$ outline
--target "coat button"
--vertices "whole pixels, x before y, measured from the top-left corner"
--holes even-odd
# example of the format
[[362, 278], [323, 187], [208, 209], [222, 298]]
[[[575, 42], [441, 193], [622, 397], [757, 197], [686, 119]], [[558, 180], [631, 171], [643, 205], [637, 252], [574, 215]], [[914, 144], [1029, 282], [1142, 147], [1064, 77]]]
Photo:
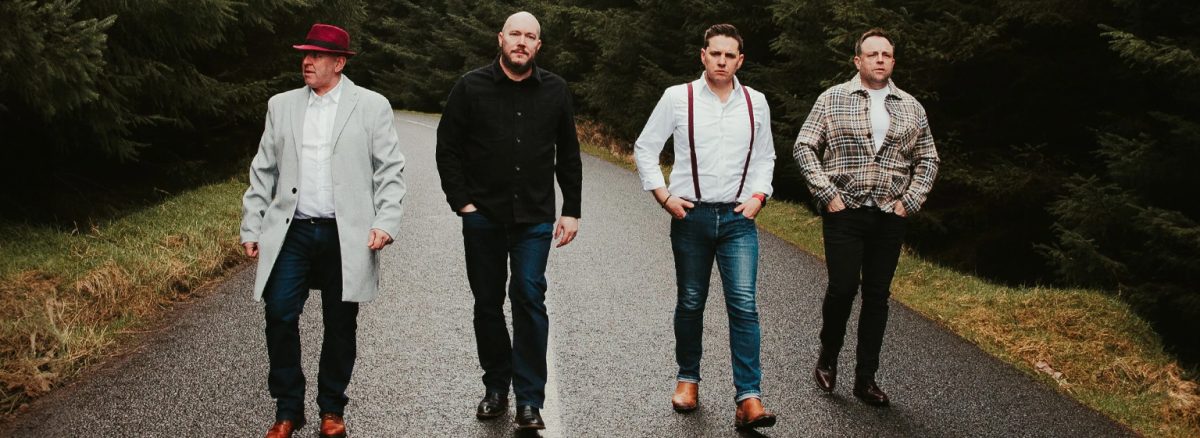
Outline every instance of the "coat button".
[[515, 166], [515, 171], [518, 172], [521, 170], [519, 166]]
[[290, 223], [290, 218], [285, 218], [285, 223]]
[[292, 188], [291, 191], [293, 194], [297, 193], [297, 188]]

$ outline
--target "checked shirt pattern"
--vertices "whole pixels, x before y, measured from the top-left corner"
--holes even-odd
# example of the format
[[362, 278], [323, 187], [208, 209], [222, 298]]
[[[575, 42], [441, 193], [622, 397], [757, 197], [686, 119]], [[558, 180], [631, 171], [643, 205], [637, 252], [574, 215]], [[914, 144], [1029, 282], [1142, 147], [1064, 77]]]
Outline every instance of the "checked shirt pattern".
[[849, 81], [832, 87], [818, 97], [794, 144], [793, 155], [817, 202], [824, 209], [839, 193], [847, 208], [858, 208], [870, 201], [884, 211], [893, 212], [895, 200], [901, 200], [908, 215], [919, 211], [933, 185], [938, 169], [939, 160], [924, 108], [914, 97], [898, 88], [889, 80], [889, 93], [884, 102], [890, 119], [886, 138], [878, 152], [874, 152], [869, 111], [870, 96], [857, 75]]

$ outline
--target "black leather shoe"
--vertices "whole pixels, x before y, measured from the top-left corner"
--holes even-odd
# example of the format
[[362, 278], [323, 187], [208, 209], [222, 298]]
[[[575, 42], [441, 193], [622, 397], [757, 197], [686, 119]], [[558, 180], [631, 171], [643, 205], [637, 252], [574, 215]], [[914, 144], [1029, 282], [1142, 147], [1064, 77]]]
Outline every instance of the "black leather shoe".
[[853, 395], [865, 403], [872, 406], [888, 406], [890, 402], [888, 395], [881, 390], [873, 379], [862, 381], [856, 380], [853, 390]]
[[518, 430], [540, 430], [545, 428], [545, 424], [539, 413], [539, 409], [529, 406], [518, 406], [516, 412], [516, 425]]
[[826, 392], [832, 392], [836, 384], [837, 366], [836, 355], [828, 354], [823, 347], [814, 370], [813, 376], [816, 383], [820, 389]]
[[479, 403], [477, 407], [477, 418], [482, 419], [489, 419], [498, 417], [506, 413], [508, 405], [508, 396], [507, 394], [488, 391]]

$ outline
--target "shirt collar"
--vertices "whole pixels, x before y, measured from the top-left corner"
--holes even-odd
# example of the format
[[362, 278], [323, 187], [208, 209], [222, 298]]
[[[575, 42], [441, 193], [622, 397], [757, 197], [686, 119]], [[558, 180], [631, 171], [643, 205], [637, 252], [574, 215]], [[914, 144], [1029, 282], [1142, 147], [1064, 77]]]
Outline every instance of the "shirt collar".
[[[715, 96], [715, 92], [711, 90], [706, 79], [706, 72], [702, 72], [699, 80], [701, 89], [707, 90]], [[740, 90], [741, 87], [740, 82], [736, 76], [733, 77], [733, 85], [732, 94], [737, 94]]]
[[[494, 82], [499, 82], [502, 80], [510, 80], [503, 70], [500, 64], [500, 54], [493, 62], [491, 68], [492, 78]], [[532, 79], [540, 84], [544, 78], [542, 77], [543, 71], [537, 65], [535, 61], [532, 67], [532, 74], [526, 79]]]
[[321, 101], [326, 101], [333, 104], [337, 104], [339, 102], [343, 86], [346, 81], [345, 77], [339, 76], [337, 85], [323, 96], [319, 96], [309, 87], [309, 94], [308, 103], [310, 106]]
[[[870, 96], [867, 88], [863, 86], [860, 74], [856, 74], [850, 81], [850, 93], [859, 93], [865, 96]], [[891, 78], [889, 78], [887, 86], [888, 90], [888, 97], [894, 97], [898, 99], [903, 99], [898, 89]]]

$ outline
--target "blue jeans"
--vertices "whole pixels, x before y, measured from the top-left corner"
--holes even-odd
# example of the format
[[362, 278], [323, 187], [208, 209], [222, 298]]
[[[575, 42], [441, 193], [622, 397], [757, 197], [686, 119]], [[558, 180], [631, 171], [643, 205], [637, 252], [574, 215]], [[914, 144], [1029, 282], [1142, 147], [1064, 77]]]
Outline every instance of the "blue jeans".
[[348, 401], [345, 391], [349, 383], [356, 356], [356, 320], [359, 309], [358, 303], [342, 301], [342, 284], [340, 250], [336, 223], [314, 224], [295, 219], [289, 229], [264, 290], [267, 347], [269, 363], [268, 386], [271, 396], [277, 400], [276, 420], [289, 420], [304, 423], [305, 376], [301, 368], [301, 347], [299, 329], [299, 319], [311, 289], [320, 289], [321, 295], [324, 335], [320, 354], [317, 403], [321, 413], [344, 414], [344, 408]]
[[[549, 322], [545, 302], [547, 283], [545, 275], [552, 234], [552, 223], [526, 224], [506, 224], [495, 222], [477, 211], [462, 216], [468, 280], [475, 300], [473, 321], [480, 363], [484, 373], [482, 379], [487, 391], [508, 394], [510, 382], [514, 390], [517, 404], [541, 409], [544, 403], [547, 374], [546, 358]], [[508, 296], [512, 303], [513, 335], [511, 341], [503, 312], [506, 281]], [[506, 278], [511, 268], [511, 279]]]
[[712, 265], [715, 258], [722, 280], [729, 323], [729, 335], [734, 383], [737, 401], [760, 396], [761, 369], [760, 360], [760, 331], [756, 303], [756, 282], [759, 246], [755, 222], [733, 211], [735, 204], [698, 203], [683, 219], [672, 220], [671, 237], [676, 269], [678, 297], [674, 317], [674, 328], [676, 340], [676, 358], [679, 368], [677, 379], [683, 381], [700, 382], [700, 363], [702, 355], [703, 315], [708, 294]]

